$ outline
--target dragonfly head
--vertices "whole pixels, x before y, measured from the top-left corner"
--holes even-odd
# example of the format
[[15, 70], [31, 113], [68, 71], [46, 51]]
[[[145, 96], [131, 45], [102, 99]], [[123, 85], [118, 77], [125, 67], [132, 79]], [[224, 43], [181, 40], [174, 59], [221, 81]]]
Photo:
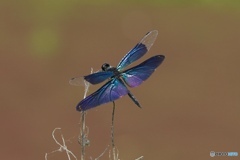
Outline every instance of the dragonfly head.
[[106, 71], [110, 69], [111, 67], [109, 64], [105, 63], [104, 63], [101, 68], [102, 68], [103, 71]]

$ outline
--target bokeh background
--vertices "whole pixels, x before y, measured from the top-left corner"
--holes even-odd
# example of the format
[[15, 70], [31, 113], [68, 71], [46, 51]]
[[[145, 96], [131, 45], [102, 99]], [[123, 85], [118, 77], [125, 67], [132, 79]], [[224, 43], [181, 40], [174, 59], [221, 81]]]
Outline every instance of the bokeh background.
[[[121, 160], [132, 160], [143, 155], [146, 160], [192, 160], [211, 159], [209, 155], [210, 151], [240, 151], [240, 76], [239, 72], [240, 64], [240, 1], [228, 0], [183, 0], [170, 2], [166, 0], [138, 1], [132, 0], [126, 1], [94, 0], [90, 1], [74, 0], [26, 0], [22, 1], [12, 0], [0, 0], [0, 87], [1, 101], [0, 119], [1, 127], [0, 138], [1, 144], [0, 151], [1, 159], [8, 160], [43, 160], [45, 154], [59, 148], [52, 138], [51, 134], [55, 127], [60, 127], [69, 149], [80, 159], [80, 146], [78, 142], [80, 113], [75, 110], [75, 106], [83, 97], [84, 88], [69, 85], [68, 80], [73, 77], [89, 74], [91, 67], [96, 71], [106, 62], [116, 66], [121, 58], [149, 31], [155, 29], [159, 31], [158, 37], [150, 52], [138, 61], [133, 66], [156, 54], [162, 54], [166, 56], [165, 61], [149, 79], [139, 87], [131, 90], [144, 108], [140, 110], [127, 96], [116, 101], [115, 134], [115, 139]], [[110, 132], [112, 104], [110, 103], [87, 112], [87, 123], [91, 145], [86, 149], [87, 159], [98, 157], [110, 143]], [[48, 160], [67, 159], [66, 152], [49, 154]], [[101, 85], [91, 86], [90, 94], [99, 88]], [[56, 137], [61, 141], [60, 132], [56, 132]], [[102, 159], [109, 159], [107, 151]], [[224, 156], [217, 159], [230, 159]]]

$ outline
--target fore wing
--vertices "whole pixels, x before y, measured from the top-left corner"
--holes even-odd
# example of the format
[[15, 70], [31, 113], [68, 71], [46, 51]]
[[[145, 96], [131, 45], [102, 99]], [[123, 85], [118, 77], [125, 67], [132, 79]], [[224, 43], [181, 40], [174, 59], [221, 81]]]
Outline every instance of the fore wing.
[[158, 32], [157, 30], [153, 30], [153, 31], [148, 32], [138, 44], [124, 56], [118, 65], [117, 68], [120, 72], [122, 70], [129, 65], [140, 58], [149, 51], [151, 47], [155, 41], [158, 34]]
[[93, 84], [97, 84], [102, 82], [114, 75], [113, 72], [109, 71], [99, 71], [101, 72], [97, 72], [86, 76], [83, 76], [77, 77], [70, 79], [69, 83], [72, 85], [81, 86], [79, 85], [84, 85], [84, 80], [85, 80], [90, 83]]
[[128, 94], [128, 90], [124, 84], [123, 84], [122, 80], [118, 79], [112, 79], [112, 80], [108, 82], [103, 86], [95, 92], [90, 95], [84, 99], [80, 102], [79, 103], [76, 108], [79, 111], [85, 111], [89, 109], [93, 108], [106, 103], [116, 100], [127, 94]]
[[165, 57], [162, 55], [158, 55], [150, 58], [138, 65], [134, 67], [129, 69], [122, 73], [122, 77], [125, 83], [130, 87], [135, 87], [139, 86], [142, 82], [149, 78], [151, 75], [160, 64], [161, 64]]
[[92, 84], [96, 84], [100, 83], [113, 76], [115, 74], [111, 71], [101, 71], [99, 72], [98, 72], [85, 76], [84, 77], [85, 80]]

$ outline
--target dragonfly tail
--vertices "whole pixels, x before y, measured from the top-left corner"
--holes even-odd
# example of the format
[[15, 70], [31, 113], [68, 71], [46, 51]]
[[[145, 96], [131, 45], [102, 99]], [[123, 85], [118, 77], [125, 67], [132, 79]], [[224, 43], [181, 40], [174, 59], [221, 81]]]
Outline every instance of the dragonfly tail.
[[139, 108], [142, 108], [140, 104], [131, 92], [129, 91], [128, 95]]

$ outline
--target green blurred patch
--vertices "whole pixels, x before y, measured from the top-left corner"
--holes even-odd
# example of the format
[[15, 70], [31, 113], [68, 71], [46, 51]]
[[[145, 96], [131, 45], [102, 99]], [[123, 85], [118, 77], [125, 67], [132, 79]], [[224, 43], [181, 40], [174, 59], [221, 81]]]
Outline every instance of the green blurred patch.
[[39, 56], [45, 56], [43, 57], [50, 56], [51, 56], [57, 53], [57, 50], [59, 46], [59, 37], [56, 31], [53, 30], [48, 28], [39, 28], [32, 32], [32, 33], [30, 36], [30, 47], [32, 51], [32, 54]]
[[60, 14], [64, 11], [68, 10], [77, 5], [109, 5], [114, 4], [112, 5], [125, 4], [132, 4], [139, 5], [143, 4], [150, 5], [161, 5], [166, 6], [164, 5], [171, 6], [196, 6], [200, 5], [214, 7], [240, 7], [240, 0], [147, 0], [149, 1], [143, 0], [123, 0], [119, 1], [107, 0], [57, 0], [59, 1], [53, 0], [44, 0], [40, 1], [36, 0], [31, 0], [33, 1], [29, 1], [35, 6], [35, 9], [40, 9], [39, 12], [43, 12], [43, 8], [46, 14]]
[[200, 6], [218, 7], [232, 7], [237, 8], [235, 7], [240, 7], [240, 0], [147, 0], [149, 1], [143, 0], [124, 0], [120, 1], [104, 0], [90, 0], [92, 1], [86, 0], [81, 0], [79, 4], [89, 4], [100, 5], [119, 4], [137, 4], [135, 5], [143, 4], [150, 5], [169, 6], [197, 6], [202, 5]]
[[42, 1], [36, 0], [31, 0], [33, 1], [29, 1], [30, 6], [33, 7], [33, 12], [37, 18], [41, 21], [42, 20], [50, 19], [50, 21], [53, 21], [64, 16], [65, 13], [69, 11], [75, 6], [79, 3], [77, 0], [41, 0]]
[[169, 0], [147, 0], [149, 1], [141, 0], [129, 0], [131, 1], [123, 0], [127, 3], [131, 3], [133, 2], [137, 4], [142, 3], [152, 5], [152, 4], [156, 5], [169, 6], [200, 6], [221, 7], [240, 7], [240, 0]]

